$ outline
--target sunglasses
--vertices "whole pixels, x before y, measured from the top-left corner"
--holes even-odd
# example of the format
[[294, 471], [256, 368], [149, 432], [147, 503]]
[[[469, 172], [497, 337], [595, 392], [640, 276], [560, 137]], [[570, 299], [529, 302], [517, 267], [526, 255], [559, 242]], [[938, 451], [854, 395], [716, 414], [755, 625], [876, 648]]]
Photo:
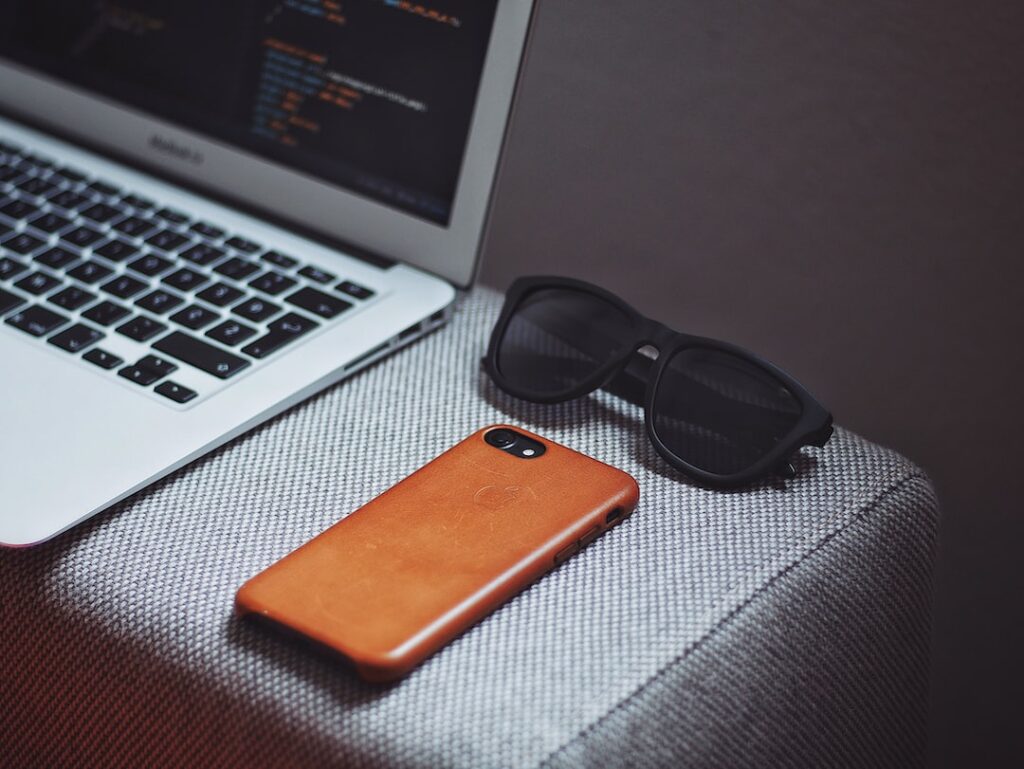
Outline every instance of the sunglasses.
[[517, 398], [538, 403], [559, 403], [603, 389], [644, 408], [647, 433], [656, 450], [674, 468], [711, 487], [735, 487], [772, 475], [795, 476], [791, 458], [804, 445], [824, 446], [832, 434], [832, 415], [794, 379], [770, 363], [732, 344], [676, 332], [641, 314], [617, 296], [597, 286], [574, 279], [554, 277], [524, 277], [512, 283], [483, 361], [485, 370], [500, 389]]

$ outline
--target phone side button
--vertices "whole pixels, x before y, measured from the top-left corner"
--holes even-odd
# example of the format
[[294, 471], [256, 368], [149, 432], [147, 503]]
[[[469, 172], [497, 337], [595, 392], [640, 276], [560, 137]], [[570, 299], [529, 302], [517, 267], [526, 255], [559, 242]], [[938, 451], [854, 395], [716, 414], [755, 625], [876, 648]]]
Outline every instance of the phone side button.
[[582, 549], [590, 544], [598, 538], [602, 532], [601, 526], [594, 526], [581, 537], [579, 541], [579, 547]]
[[557, 553], [554, 558], [554, 565], [559, 566], [579, 551], [579, 543], [577, 542], [566, 547]]

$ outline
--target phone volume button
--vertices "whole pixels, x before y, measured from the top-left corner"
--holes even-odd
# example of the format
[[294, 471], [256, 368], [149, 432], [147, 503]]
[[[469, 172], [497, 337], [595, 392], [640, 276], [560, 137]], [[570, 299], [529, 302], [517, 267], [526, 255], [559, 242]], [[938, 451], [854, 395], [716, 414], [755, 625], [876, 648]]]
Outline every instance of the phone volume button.
[[586, 547], [598, 538], [602, 532], [601, 526], [594, 526], [581, 537], [578, 544], [580, 549]]
[[574, 542], [557, 553], [554, 558], [554, 565], [559, 566], [579, 551], [579, 542]]

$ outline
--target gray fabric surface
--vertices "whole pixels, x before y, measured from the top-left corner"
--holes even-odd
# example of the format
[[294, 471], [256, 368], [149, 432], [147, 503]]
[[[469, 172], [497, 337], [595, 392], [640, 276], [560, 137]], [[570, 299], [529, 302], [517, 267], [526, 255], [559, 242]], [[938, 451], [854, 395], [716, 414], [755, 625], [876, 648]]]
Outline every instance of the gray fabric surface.
[[931, 486], [916, 476], [892, 491], [795, 566], [767, 584], [742, 607], [648, 683], [548, 760], [548, 769], [584, 766], [715, 767], [889, 767], [905, 769], [924, 765], [928, 668], [928, 636], [935, 523], [931, 517], [909, 518], [906, 510], [935, 510]]
[[[903, 458], [840, 429], [826, 448], [807, 450], [793, 482], [730, 493], [713, 492], [678, 482], [647, 443], [638, 409], [604, 395], [556, 407], [527, 406], [499, 394], [479, 372], [478, 360], [500, 303], [496, 294], [480, 290], [464, 300], [451, 326], [285, 415], [45, 547], [0, 553], [0, 746], [11, 765], [326, 766], [454, 767], [588, 765], [725, 765], [785, 754], [791, 766], [884, 763], [878, 756], [915, 756], [923, 734], [924, 655], [935, 503], [921, 472]], [[513, 421], [633, 473], [643, 489], [635, 516], [451, 644], [403, 682], [387, 687], [363, 684], [336, 662], [232, 616], [232, 598], [241, 583], [472, 431], [494, 421]], [[758, 696], [801, 680], [813, 681], [807, 700]], [[823, 741], [802, 737], [801, 721], [813, 730], [839, 729], [847, 738]], [[816, 697], [845, 722], [816, 725]], [[646, 750], [622, 742], [642, 725]], [[859, 712], [874, 702], [885, 718]]]

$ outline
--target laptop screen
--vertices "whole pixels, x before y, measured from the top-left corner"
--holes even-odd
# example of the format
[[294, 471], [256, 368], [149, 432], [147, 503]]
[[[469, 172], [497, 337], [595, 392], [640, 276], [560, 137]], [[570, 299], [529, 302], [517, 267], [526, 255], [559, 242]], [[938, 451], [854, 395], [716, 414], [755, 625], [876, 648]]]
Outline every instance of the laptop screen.
[[287, 166], [433, 223], [448, 226], [498, 0], [259, 0], [0, 0], [0, 55]]

